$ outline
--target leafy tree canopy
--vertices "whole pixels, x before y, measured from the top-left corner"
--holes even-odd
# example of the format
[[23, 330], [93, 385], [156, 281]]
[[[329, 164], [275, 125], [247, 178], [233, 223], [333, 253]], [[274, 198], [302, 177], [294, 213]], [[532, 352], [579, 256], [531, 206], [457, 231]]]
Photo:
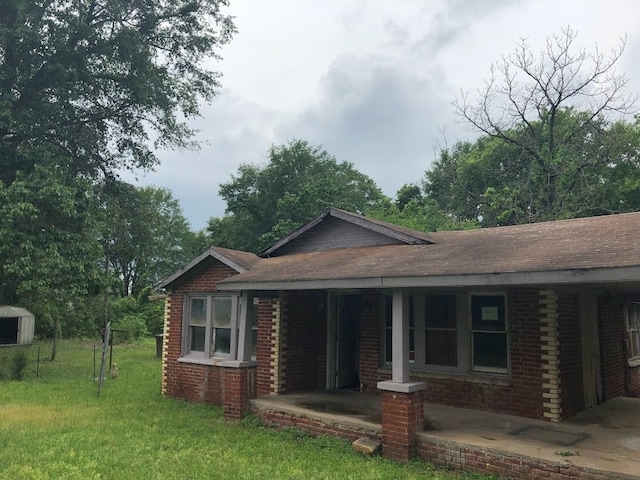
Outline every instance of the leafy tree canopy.
[[305, 141], [293, 140], [289, 144], [272, 147], [269, 152], [269, 162], [266, 166], [242, 165], [232, 180], [221, 185], [220, 194], [227, 204], [226, 215], [222, 218], [211, 218], [207, 228], [212, 244], [225, 247], [249, 251], [259, 251], [298, 227], [323, 210], [329, 207], [341, 208], [358, 213], [366, 213], [384, 202], [385, 197], [372, 179], [355, 169], [351, 163], [338, 161], [331, 155], [319, 147], [313, 147]]
[[18, 171], [31, 171], [39, 159], [30, 153], [34, 147], [45, 148], [69, 175], [112, 176], [118, 167], [150, 168], [158, 161], [149, 145], [149, 133], [154, 132], [156, 145], [175, 147], [187, 146], [192, 132], [180, 118], [198, 115], [198, 99], [211, 99], [218, 86], [218, 74], [203, 65], [205, 59], [218, 58], [216, 49], [229, 41], [234, 31], [232, 20], [220, 11], [226, 0], [151, 0], [147, 1], [113, 0], [72, 1], [58, 0], [5, 0], [0, 6], [0, 181], [8, 185], [15, 180]]
[[110, 271], [115, 273], [121, 286], [120, 291], [121, 296], [136, 295], [146, 286], [154, 285], [186, 263], [201, 251], [197, 250], [196, 234], [191, 231], [188, 222], [183, 215], [179, 203], [167, 188], [145, 187], [137, 187], [125, 183], [118, 182], [109, 184], [102, 191], [105, 204], [105, 212], [103, 241], [106, 259]]
[[633, 180], [626, 184], [624, 192], [617, 192], [613, 180], [624, 172], [631, 173], [638, 158], [637, 123], [628, 123], [623, 120], [633, 109], [638, 96], [626, 92], [627, 78], [616, 72], [616, 66], [624, 51], [625, 40], [607, 56], [597, 49], [592, 53], [576, 45], [577, 33], [568, 28], [549, 38], [545, 49], [536, 56], [524, 39], [512, 54], [492, 66], [489, 77], [475, 99], [464, 93], [454, 104], [458, 116], [482, 135], [475, 143], [457, 143], [453, 148], [443, 150], [425, 180], [425, 192], [447, 213], [459, 219], [479, 220], [484, 226], [513, 224], [625, 211], [639, 207], [630, 203]]

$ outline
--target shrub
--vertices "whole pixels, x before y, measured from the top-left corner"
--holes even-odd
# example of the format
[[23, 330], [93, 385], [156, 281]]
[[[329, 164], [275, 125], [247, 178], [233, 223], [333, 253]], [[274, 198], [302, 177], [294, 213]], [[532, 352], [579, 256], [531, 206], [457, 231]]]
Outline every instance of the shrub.
[[24, 376], [24, 371], [28, 363], [28, 356], [26, 350], [22, 348], [18, 348], [15, 352], [11, 360], [9, 368], [10, 372], [10, 378], [14, 380], [22, 380]]

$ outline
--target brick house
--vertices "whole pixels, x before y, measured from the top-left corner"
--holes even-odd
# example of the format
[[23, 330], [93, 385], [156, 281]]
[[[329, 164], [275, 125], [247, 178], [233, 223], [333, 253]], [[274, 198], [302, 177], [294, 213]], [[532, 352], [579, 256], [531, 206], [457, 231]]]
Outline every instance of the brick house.
[[335, 209], [329, 209], [258, 255], [213, 247], [159, 285], [167, 291], [162, 374], [162, 394], [224, 406], [225, 415], [237, 419], [249, 410], [252, 397], [318, 389], [350, 389], [381, 396], [383, 455], [405, 460], [415, 451], [414, 432], [422, 429], [424, 401], [558, 422], [600, 402], [619, 396], [640, 396], [640, 213], [635, 213], [475, 230], [423, 233]]

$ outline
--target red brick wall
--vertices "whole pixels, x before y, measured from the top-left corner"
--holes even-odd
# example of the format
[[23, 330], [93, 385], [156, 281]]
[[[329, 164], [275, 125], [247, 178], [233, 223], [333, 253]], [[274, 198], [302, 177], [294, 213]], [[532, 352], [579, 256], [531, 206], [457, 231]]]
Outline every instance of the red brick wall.
[[168, 299], [170, 303], [168, 341], [166, 355], [163, 361], [165, 394], [169, 396], [187, 399], [194, 402], [201, 402], [223, 405], [223, 373], [220, 367], [181, 363], [176, 360], [181, 356], [182, 340], [183, 296], [187, 293], [199, 292], [208, 293], [216, 291], [216, 283], [221, 280], [237, 274], [235, 270], [214, 259], [209, 258], [193, 269], [170, 290]]
[[558, 296], [559, 331], [560, 343], [560, 379], [562, 418], [567, 418], [574, 415], [584, 409], [584, 396], [581, 327], [579, 300], [578, 295], [565, 293]]
[[283, 327], [284, 342], [282, 354], [282, 371], [284, 383], [284, 391], [288, 392], [307, 389], [324, 388], [326, 384], [327, 293], [324, 289], [313, 291], [301, 291], [287, 292], [285, 296], [282, 321]]
[[273, 329], [274, 301], [272, 298], [261, 298], [259, 302], [258, 311], [257, 340], [257, 344], [256, 359], [258, 364], [256, 373], [257, 391], [257, 395], [263, 395], [276, 393], [272, 380], [275, 373], [272, 358], [276, 344]]

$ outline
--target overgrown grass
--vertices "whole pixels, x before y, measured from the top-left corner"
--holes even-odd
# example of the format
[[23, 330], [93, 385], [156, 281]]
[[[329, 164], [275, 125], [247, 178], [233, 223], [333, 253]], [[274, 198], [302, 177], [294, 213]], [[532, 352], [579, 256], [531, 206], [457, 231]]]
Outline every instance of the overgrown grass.
[[[29, 361], [22, 381], [0, 381], [0, 479], [357, 479], [386, 479], [409, 478], [434, 479], [487, 479], [474, 474], [458, 475], [439, 470], [424, 462], [412, 462], [404, 466], [381, 458], [368, 459], [353, 453], [349, 442], [329, 437], [315, 437], [295, 429], [277, 430], [265, 427], [253, 416], [239, 422], [224, 420], [221, 408], [164, 398], [159, 394], [161, 361], [155, 357], [155, 345], [150, 339], [140, 343], [113, 347], [113, 360], [119, 367], [119, 378], [107, 378], [99, 397], [94, 376], [94, 342], [66, 341], [60, 345], [57, 362], [41, 362], [39, 379], [35, 376], [37, 344], [28, 349]], [[50, 344], [40, 344], [42, 358], [50, 354]]]

